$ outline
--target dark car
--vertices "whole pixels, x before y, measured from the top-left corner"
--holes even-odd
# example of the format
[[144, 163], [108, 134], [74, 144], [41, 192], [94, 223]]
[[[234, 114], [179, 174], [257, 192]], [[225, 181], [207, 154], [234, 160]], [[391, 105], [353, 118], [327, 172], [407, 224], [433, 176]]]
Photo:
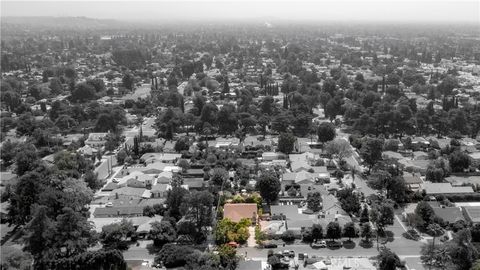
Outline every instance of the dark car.
[[342, 242], [330, 241], [327, 243], [328, 247], [333, 248], [341, 248], [343, 246]]
[[263, 248], [276, 248], [278, 247], [277, 244], [273, 243], [264, 243], [263, 246]]

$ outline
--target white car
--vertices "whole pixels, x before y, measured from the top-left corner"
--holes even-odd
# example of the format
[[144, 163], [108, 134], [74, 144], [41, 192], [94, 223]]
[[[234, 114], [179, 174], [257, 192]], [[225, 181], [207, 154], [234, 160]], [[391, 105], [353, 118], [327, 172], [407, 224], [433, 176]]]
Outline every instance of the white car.
[[107, 202], [105, 206], [108, 207], [113, 207], [113, 203], [111, 202]]

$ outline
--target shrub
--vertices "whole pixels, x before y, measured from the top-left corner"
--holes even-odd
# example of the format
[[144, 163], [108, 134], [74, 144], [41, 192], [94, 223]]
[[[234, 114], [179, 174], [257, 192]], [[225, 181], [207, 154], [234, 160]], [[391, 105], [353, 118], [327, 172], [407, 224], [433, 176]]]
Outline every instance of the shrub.
[[282, 234], [281, 239], [286, 242], [293, 242], [295, 239], [295, 233], [293, 231], [289, 230], [286, 231]]

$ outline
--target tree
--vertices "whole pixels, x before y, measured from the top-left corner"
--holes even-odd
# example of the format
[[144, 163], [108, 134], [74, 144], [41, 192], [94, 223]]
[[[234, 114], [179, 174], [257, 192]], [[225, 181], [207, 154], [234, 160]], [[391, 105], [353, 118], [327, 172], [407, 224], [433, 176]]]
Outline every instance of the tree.
[[183, 267], [186, 263], [186, 259], [192, 252], [193, 254], [193, 249], [187, 246], [181, 246], [169, 243], [164, 245], [158, 254], [155, 258], [155, 264], [162, 264], [166, 267], [170, 268]]
[[290, 133], [281, 133], [278, 140], [278, 149], [279, 151], [288, 155], [289, 154], [294, 150], [294, 145], [296, 141], [296, 139], [294, 135]]
[[362, 210], [360, 217], [360, 222], [363, 223], [369, 222], [369, 216], [368, 207], [365, 206]]
[[17, 142], [13, 142], [9, 140], [8, 140], [3, 143], [0, 153], [0, 158], [1, 158], [5, 167], [8, 167], [14, 163], [14, 160], [17, 153], [17, 149], [19, 144]]
[[387, 182], [386, 184], [387, 194], [387, 198], [389, 198], [393, 200], [398, 203], [401, 203], [405, 201], [407, 190], [407, 186], [403, 177], [401, 176], [396, 176], [394, 177], [389, 177]]
[[435, 215], [433, 209], [428, 202], [422, 201], [420, 201], [417, 205], [416, 209], [415, 210], [415, 215], [416, 215], [420, 218], [418, 226], [420, 227], [427, 228], [430, 223], [432, 222]]
[[259, 177], [258, 177], [255, 188], [259, 191], [262, 197], [262, 199], [266, 201], [268, 205], [276, 200], [281, 189], [281, 184], [279, 180], [277, 175], [273, 172], [269, 171], [263, 171]]
[[356, 214], [360, 211], [361, 207], [358, 197], [354, 193], [352, 188], [344, 188], [346, 189], [339, 190], [337, 193], [337, 197], [338, 197], [343, 210], [347, 212], [352, 214]]
[[317, 135], [318, 133], [318, 140], [323, 143], [330, 141], [334, 139], [336, 135], [335, 127], [332, 123], [324, 122], [318, 126]]
[[382, 158], [383, 142], [381, 139], [367, 137], [365, 141], [363, 143], [361, 148], [360, 149], [360, 155], [365, 163], [366, 163], [369, 169], [369, 174], [373, 167]]
[[71, 94], [71, 97], [72, 101], [77, 102], [87, 102], [85, 101], [91, 100], [95, 98], [95, 88], [91, 85], [87, 83], [83, 82], [85, 83], [81, 83], [77, 84]]
[[295, 234], [294, 232], [290, 230], [287, 230], [282, 233], [281, 238], [284, 242], [293, 242], [295, 239]]
[[124, 149], [120, 149], [122, 150], [118, 151], [117, 156], [116, 156], [118, 164], [123, 165], [128, 155], [126, 151]]
[[178, 139], [175, 143], [174, 147], [175, 151], [179, 153], [183, 151], [188, 151], [190, 147], [190, 142], [188, 138], [189, 137], [183, 137], [179, 139]]
[[342, 234], [342, 231], [339, 224], [336, 222], [330, 222], [327, 226], [326, 234], [325, 237], [328, 238], [332, 239], [332, 241], [336, 241], [334, 240], [337, 239], [341, 238]]
[[177, 165], [181, 168], [184, 173], [190, 168], [190, 164], [189, 164], [188, 160], [184, 159], [181, 159], [179, 160]]
[[171, 222], [162, 220], [163, 221], [157, 222], [159, 221], [155, 221], [151, 223], [151, 228], [149, 234], [149, 238], [153, 240], [154, 245], [158, 247], [162, 247], [165, 244], [173, 242], [177, 239], [177, 234]]
[[16, 156], [15, 155], [16, 173], [19, 177], [23, 175], [27, 172], [32, 170], [36, 167], [38, 163], [37, 150], [34, 145], [33, 145], [29, 143], [24, 143], [26, 144], [21, 144], [18, 148]]
[[315, 212], [319, 211], [321, 208], [322, 198], [320, 192], [309, 192], [307, 196], [307, 208]]
[[92, 170], [88, 170], [84, 175], [83, 177], [85, 182], [89, 188], [95, 191], [99, 189], [103, 186], [103, 184], [102, 180], [98, 179], [98, 173], [96, 173]]
[[174, 218], [178, 221], [182, 216], [180, 211], [180, 207], [183, 201], [184, 196], [188, 195], [188, 191], [181, 187], [173, 187], [172, 189], [168, 191], [167, 196], [166, 202], [165, 202], [167, 206], [168, 212], [167, 212], [169, 216]]
[[52, 255], [51, 245], [53, 244], [53, 239], [55, 232], [55, 223], [47, 215], [48, 211], [48, 207], [44, 206], [36, 206], [33, 210], [32, 218], [25, 228], [25, 244], [24, 249], [31, 253], [36, 263], [38, 263]]
[[313, 224], [311, 229], [312, 233], [312, 239], [315, 241], [323, 238], [323, 229], [321, 225], [322, 224]]
[[379, 265], [379, 269], [386, 270], [395, 270], [402, 265], [401, 264], [399, 257], [393, 252], [389, 249], [385, 248], [386, 249], [382, 249], [378, 257]]
[[17, 135], [21, 136], [28, 135], [32, 135], [36, 127], [36, 122], [34, 116], [30, 113], [29, 112], [21, 114], [17, 121], [17, 127], [16, 131]]
[[449, 163], [452, 170], [452, 172], [462, 172], [466, 169], [468, 169], [471, 163], [471, 159], [470, 158], [466, 153], [456, 150], [449, 155]]
[[124, 259], [121, 251], [117, 250], [96, 250], [94, 251], [90, 251], [84, 252], [65, 258], [49, 258], [49, 260], [45, 260], [43, 264], [40, 269], [62, 270], [68, 267], [73, 267], [81, 269], [98, 270], [106, 269], [115, 270], [127, 270], [127, 265]]
[[344, 139], [335, 139], [335, 140], [328, 142], [326, 146], [326, 151], [331, 155], [336, 155], [338, 158], [340, 162], [349, 157], [353, 154], [353, 151], [349, 142], [348, 142]]
[[343, 236], [349, 238], [349, 241], [351, 241], [351, 238], [354, 238], [358, 236], [357, 228], [356, 228], [354, 223], [353, 222], [349, 222], [345, 224], [343, 230]]
[[5, 269], [11, 269], [26, 270], [30, 269], [33, 262], [30, 254], [22, 251], [14, 247], [7, 246], [2, 247], [0, 268]]
[[290, 125], [294, 120], [293, 116], [290, 113], [286, 112], [282, 112], [282, 113], [275, 115], [272, 120], [271, 124], [271, 128], [276, 131], [280, 133], [289, 131], [288, 130]]
[[463, 229], [457, 232], [454, 236], [453, 240], [448, 247], [448, 254], [451, 259], [452, 264], [454, 265], [456, 269], [460, 270], [461, 269], [470, 269], [475, 260], [478, 259], [479, 255], [475, 247], [472, 243], [472, 239], [471, 234], [469, 228]]
[[213, 203], [214, 199], [212, 194], [208, 191], [193, 191], [186, 195], [183, 200], [183, 211], [185, 218], [189, 219], [195, 223], [196, 233], [196, 240], [199, 242], [204, 239], [206, 228], [211, 225], [212, 219], [212, 211]]
[[424, 245], [421, 250], [421, 256], [420, 258], [423, 264], [430, 266], [428, 267], [432, 267], [432, 266], [436, 269], [440, 269], [445, 270], [451, 263], [451, 259], [446, 245], [437, 246], [433, 247], [430, 245]]
[[79, 212], [75, 211], [69, 207], [64, 207], [61, 214], [57, 216], [56, 223], [56, 232], [54, 238], [54, 247], [58, 250], [62, 251], [63, 255], [67, 257], [84, 252], [91, 246], [94, 244], [95, 240], [93, 237], [94, 233], [92, 224]]
[[361, 233], [361, 237], [364, 237], [366, 242], [369, 242], [371, 237], [372, 237], [372, 229], [370, 223], [367, 222], [362, 225]]
[[122, 80], [123, 86], [131, 91], [133, 90], [134, 84], [134, 78], [132, 74], [128, 73], [126, 73], [122, 78]]
[[222, 107], [218, 112], [217, 117], [217, 122], [219, 129], [219, 133], [224, 134], [226, 135], [231, 134], [237, 130], [238, 126], [238, 121], [237, 116], [235, 112], [235, 107], [231, 105], [228, 104], [223, 106]]
[[221, 187], [228, 178], [228, 172], [222, 167], [215, 167], [212, 171], [211, 177], [210, 180], [214, 185]]
[[128, 249], [128, 245], [126, 241], [128, 237], [130, 237], [135, 234], [135, 228], [131, 220], [123, 219], [119, 222], [113, 223], [102, 227], [102, 231], [100, 234], [100, 238], [103, 244], [105, 249], [115, 249], [124, 250]]

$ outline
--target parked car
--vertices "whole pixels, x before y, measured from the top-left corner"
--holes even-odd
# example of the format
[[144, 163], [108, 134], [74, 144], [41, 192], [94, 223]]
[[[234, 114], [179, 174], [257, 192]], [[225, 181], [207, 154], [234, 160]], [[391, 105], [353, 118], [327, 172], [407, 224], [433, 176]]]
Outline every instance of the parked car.
[[276, 248], [278, 247], [277, 244], [273, 243], [267, 243], [269, 242], [263, 244], [263, 248]]
[[328, 247], [335, 248], [339, 247], [337, 248], [339, 248], [343, 246], [342, 242], [331, 241], [329, 242], [328, 243]]
[[327, 246], [326, 242], [324, 241], [316, 241], [318, 242], [313, 242], [311, 245], [312, 248], [326, 248]]
[[113, 207], [113, 203], [111, 202], [107, 202], [105, 206], [108, 207]]
[[291, 258], [294, 258], [295, 256], [295, 252], [292, 250], [284, 250], [282, 254], [285, 256], [287, 256]]
[[115, 183], [119, 183], [119, 180], [117, 178], [113, 178], [112, 181], [113, 182]]

